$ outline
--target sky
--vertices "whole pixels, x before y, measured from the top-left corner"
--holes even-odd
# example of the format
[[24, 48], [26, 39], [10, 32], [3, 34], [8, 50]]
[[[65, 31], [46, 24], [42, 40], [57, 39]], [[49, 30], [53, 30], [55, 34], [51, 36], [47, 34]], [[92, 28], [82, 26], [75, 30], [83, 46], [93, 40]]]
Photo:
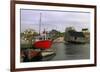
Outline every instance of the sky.
[[[49, 30], [55, 29], [59, 31], [64, 32], [66, 27], [74, 27], [76, 31], [80, 31], [83, 29], [81, 28], [86, 28], [90, 29], [90, 13], [88, 12], [81, 12], [73, 11], [75, 12], [69, 11], [60, 11], [46, 10], [42, 10], [26, 9], [21, 9], [20, 13], [21, 17], [21, 32], [26, 31], [24, 30], [31, 28], [29, 29], [33, 29], [38, 32], [39, 32], [39, 26], [41, 23], [41, 32], [45, 29], [47, 31], [51, 31]], [[41, 21], [40, 22], [40, 17], [41, 17]], [[41, 13], [41, 16], [40, 15]]]

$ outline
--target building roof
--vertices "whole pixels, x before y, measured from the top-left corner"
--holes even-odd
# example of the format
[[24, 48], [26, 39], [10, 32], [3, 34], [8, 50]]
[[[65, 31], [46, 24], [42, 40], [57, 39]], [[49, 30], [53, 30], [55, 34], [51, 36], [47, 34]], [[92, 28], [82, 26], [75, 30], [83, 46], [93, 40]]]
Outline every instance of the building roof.
[[86, 36], [82, 33], [84, 32], [81, 32], [69, 31], [69, 35], [71, 36], [78, 37], [84, 37]]
[[88, 28], [84, 28], [84, 29], [81, 30], [83, 31], [88, 31]]

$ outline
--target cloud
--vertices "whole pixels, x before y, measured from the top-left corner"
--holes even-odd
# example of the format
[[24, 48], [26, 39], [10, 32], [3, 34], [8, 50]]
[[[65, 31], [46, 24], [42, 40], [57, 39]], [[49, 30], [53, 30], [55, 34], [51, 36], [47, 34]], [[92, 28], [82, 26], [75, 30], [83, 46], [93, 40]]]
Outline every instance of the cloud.
[[32, 10], [22, 9], [21, 12], [21, 31], [24, 31], [26, 29], [30, 28], [30, 27], [35, 29], [37, 32], [38, 30], [39, 27], [38, 27], [40, 23], [40, 12], [41, 14], [41, 22], [42, 26], [41, 30], [45, 30], [43, 29], [45, 28], [49, 29], [47, 30], [56, 29], [60, 31], [64, 31], [66, 27], [70, 27], [71, 26], [75, 27], [76, 30], [81, 30], [83, 28], [90, 28], [90, 13], [80, 12], [69, 12], [65, 11], [67, 12], [57, 11], [50, 11], [36, 10]]

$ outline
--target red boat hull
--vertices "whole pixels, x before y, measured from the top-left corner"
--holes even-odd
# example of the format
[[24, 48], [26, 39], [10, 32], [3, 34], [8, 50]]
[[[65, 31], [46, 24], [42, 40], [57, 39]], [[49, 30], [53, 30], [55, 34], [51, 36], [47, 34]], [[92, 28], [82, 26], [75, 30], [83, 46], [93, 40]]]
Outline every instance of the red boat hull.
[[46, 49], [50, 48], [52, 44], [52, 41], [48, 40], [41, 40], [43, 41], [38, 41], [33, 44], [35, 48]]

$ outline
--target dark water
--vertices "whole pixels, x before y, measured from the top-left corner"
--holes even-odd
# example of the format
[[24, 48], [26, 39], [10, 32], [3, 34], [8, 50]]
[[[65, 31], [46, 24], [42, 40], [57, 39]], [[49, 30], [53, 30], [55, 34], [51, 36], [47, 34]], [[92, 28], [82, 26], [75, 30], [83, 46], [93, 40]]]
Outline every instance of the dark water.
[[85, 59], [89, 59], [90, 57], [90, 44], [86, 43], [88, 44], [70, 44], [58, 43], [54, 43], [52, 46], [53, 49], [56, 49], [56, 55], [54, 55], [44, 58], [45, 61], [49, 59], [49, 61], [62, 60], [74, 60]]

